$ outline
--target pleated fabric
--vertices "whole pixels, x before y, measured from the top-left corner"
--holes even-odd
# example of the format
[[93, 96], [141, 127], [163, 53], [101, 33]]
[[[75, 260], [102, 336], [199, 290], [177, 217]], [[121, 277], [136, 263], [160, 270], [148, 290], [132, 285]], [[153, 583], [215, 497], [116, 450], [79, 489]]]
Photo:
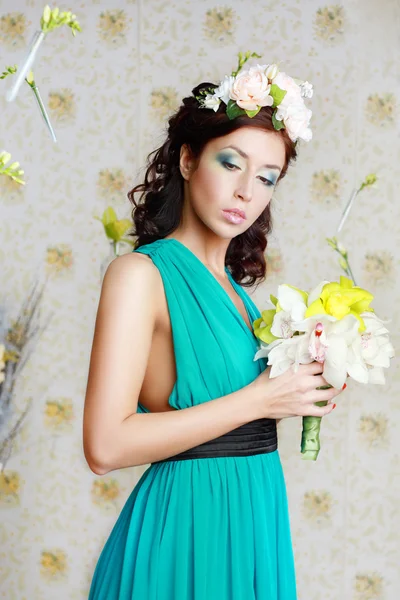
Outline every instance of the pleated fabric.
[[[88, 600], [296, 600], [296, 583], [286, 489], [278, 450], [269, 453], [251, 456], [207, 458], [155, 463], [146, 470], [130, 495], [100, 555], [93, 578]], [[148, 254], [159, 270], [163, 281], [171, 322], [177, 374], [177, 378], [168, 403], [177, 409], [193, 406], [236, 391], [254, 380], [266, 367], [266, 359], [252, 360], [259, 344], [228, 294], [208, 269], [187, 247], [177, 240], [170, 238], [158, 240], [134, 251]], [[260, 314], [250, 297], [226, 269], [231, 284], [244, 303], [251, 324]], [[138, 412], [146, 412], [145, 407], [138, 405]]]

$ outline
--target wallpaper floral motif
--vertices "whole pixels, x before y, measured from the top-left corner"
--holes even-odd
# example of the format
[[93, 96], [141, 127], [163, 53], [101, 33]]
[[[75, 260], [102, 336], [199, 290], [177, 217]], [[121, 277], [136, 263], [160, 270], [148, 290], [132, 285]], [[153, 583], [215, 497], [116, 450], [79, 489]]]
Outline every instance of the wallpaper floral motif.
[[26, 43], [25, 35], [28, 23], [25, 13], [12, 12], [1, 16], [0, 21], [0, 40], [7, 48], [14, 49], [24, 47]]
[[58, 125], [63, 124], [70, 124], [74, 121], [76, 105], [73, 92], [68, 89], [64, 89], [57, 91], [51, 91], [49, 94], [48, 105], [53, 119]]
[[[2, 290], [17, 303], [22, 301], [34, 271], [52, 276], [46, 294], [45, 310], [54, 317], [26, 367], [17, 395], [22, 403], [31, 396], [34, 404], [17, 441], [15, 453], [0, 476], [0, 574], [2, 597], [12, 600], [83, 600], [87, 595], [96, 560], [108, 534], [133, 487], [147, 466], [122, 470], [99, 477], [89, 470], [82, 453], [82, 413], [91, 343], [100, 288], [100, 266], [110, 250], [102, 228], [93, 217], [112, 204], [120, 218], [130, 218], [131, 206], [125, 194], [142, 178], [146, 154], [158, 146], [164, 135], [166, 119], [200, 81], [218, 81], [234, 67], [238, 50], [257, 50], [266, 62], [280, 61], [282, 70], [313, 83], [313, 141], [300, 147], [298, 159], [278, 188], [273, 199], [274, 227], [267, 250], [268, 279], [251, 294], [261, 310], [280, 281], [306, 287], [339, 275], [337, 260], [324, 238], [334, 234], [344, 206], [352, 190], [370, 171], [378, 175], [378, 186], [359, 195], [340, 237], [349, 252], [357, 282], [375, 293], [374, 306], [381, 317], [389, 319], [395, 347], [399, 350], [400, 299], [398, 242], [400, 238], [399, 170], [399, 56], [400, 5], [390, 0], [354, 0], [333, 5], [319, 1], [237, 0], [222, 4], [187, 0], [173, 4], [164, 0], [128, 0], [104, 6], [98, 0], [84, 1], [73, 8], [83, 29], [74, 40], [68, 31], [52, 35], [43, 45], [34, 71], [59, 140], [53, 144], [28, 90], [23, 90], [11, 105], [4, 100], [8, 81], [0, 81], [0, 109], [7, 125], [0, 130], [0, 143], [25, 167], [26, 187], [0, 176]], [[400, 391], [400, 365], [396, 357], [384, 387], [366, 388], [350, 382], [335, 411], [322, 424], [323, 449], [315, 464], [300, 460], [300, 419], [287, 419], [279, 424], [279, 447], [287, 484], [300, 600], [398, 600], [400, 587], [398, 534]], [[3, 67], [19, 64], [37, 27], [43, 6], [35, 0], [15, 0], [12, 7], [0, 2], [0, 54]]]
[[117, 9], [113, 10], [108, 10], [101, 12], [98, 22], [98, 31], [100, 39], [107, 44], [108, 47], [118, 47], [124, 45], [126, 42], [126, 34], [128, 26], [128, 20], [125, 12], [121, 9]]
[[165, 87], [159, 90], [155, 89], [151, 92], [151, 97], [150, 104], [152, 108], [157, 119], [164, 123], [164, 122], [173, 111], [177, 109], [179, 105], [179, 101], [177, 92], [174, 88]]
[[331, 205], [336, 206], [340, 205], [341, 195], [341, 183], [339, 170], [333, 169], [321, 170], [323, 171], [314, 172], [311, 185], [311, 196], [316, 202], [327, 206]]
[[204, 24], [204, 35], [214, 44], [219, 45], [223, 45], [231, 43], [234, 41], [234, 36], [236, 28], [236, 24], [237, 18], [234, 10], [230, 6], [219, 8], [214, 8], [207, 11]]
[[386, 128], [394, 124], [396, 111], [396, 98], [393, 93], [388, 93], [384, 94], [373, 94], [368, 97], [365, 108], [366, 116], [369, 122], [379, 127]]
[[340, 36], [343, 32], [345, 19], [344, 12], [344, 7], [339, 4], [321, 7], [317, 11], [314, 20], [314, 31], [316, 37], [322, 40], [334, 43], [340, 42]]

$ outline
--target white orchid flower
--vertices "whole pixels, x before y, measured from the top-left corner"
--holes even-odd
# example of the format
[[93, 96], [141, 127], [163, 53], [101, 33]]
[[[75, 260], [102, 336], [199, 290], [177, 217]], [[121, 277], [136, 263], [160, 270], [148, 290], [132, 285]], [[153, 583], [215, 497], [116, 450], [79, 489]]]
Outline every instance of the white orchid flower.
[[285, 339], [280, 339], [273, 342], [267, 346], [263, 345], [255, 355], [254, 360], [264, 357], [268, 357], [268, 363], [271, 367], [270, 378], [276, 377], [282, 374], [293, 365], [304, 364], [314, 362], [304, 344], [306, 336], [301, 335]]
[[367, 329], [353, 341], [349, 352], [348, 363], [348, 373], [352, 378], [361, 383], [385, 384], [385, 378], [383, 369], [390, 367], [390, 359], [394, 357], [395, 353], [393, 346], [389, 340], [388, 331], [384, 326], [382, 321], [377, 317], [375, 313], [368, 312], [361, 314]]
[[311, 359], [319, 362], [324, 365], [323, 372], [323, 376], [329, 384], [338, 389], [341, 389], [346, 380], [348, 373], [348, 358], [349, 348], [355, 339], [360, 337], [358, 330], [359, 326], [359, 322], [354, 315], [348, 315], [338, 321], [334, 316], [324, 314], [307, 318], [302, 322], [293, 324], [299, 332], [304, 332], [308, 345], [308, 349]]
[[293, 325], [293, 322], [303, 320], [307, 305], [306, 306], [307, 296], [304, 292], [286, 284], [278, 285], [277, 304], [277, 311], [274, 317], [270, 332], [276, 337], [286, 339], [291, 338], [296, 329]]
[[287, 339], [278, 339], [266, 348], [261, 348], [256, 354], [268, 357], [268, 363], [271, 367], [270, 378], [275, 377], [283, 373], [292, 365], [297, 369], [300, 364], [308, 364], [314, 361], [320, 362], [323, 366], [323, 375], [329, 384], [340, 390], [347, 379], [349, 363], [348, 358], [349, 348], [354, 340], [360, 337], [358, 330], [359, 322], [353, 315], [349, 315], [340, 320], [328, 315], [320, 315], [307, 318], [300, 322], [292, 321], [292, 327], [301, 334]]

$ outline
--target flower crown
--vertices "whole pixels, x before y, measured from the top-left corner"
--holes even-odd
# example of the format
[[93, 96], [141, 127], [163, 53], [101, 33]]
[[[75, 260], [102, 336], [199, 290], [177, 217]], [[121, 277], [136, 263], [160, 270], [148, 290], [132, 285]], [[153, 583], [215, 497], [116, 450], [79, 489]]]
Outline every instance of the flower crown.
[[226, 106], [226, 114], [231, 120], [241, 115], [247, 114], [251, 119], [265, 106], [276, 108], [272, 115], [272, 122], [275, 130], [286, 129], [291, 140], [295, 143], [299, 137], [305, 141], [310, 141], [313, 133], [309, 127], [312, 111], [306, 107], [303, 98], [311, 98], [313, 94], [313, 88], [312, 84], [291, 78], [285, 73], [279, 71], [277, 64], [263, 65], [257, 65], [242, 71], [243, 65], [251, 58], [261, 58], [259, 54], [247, 52], [244, 56], [240, 51], [237, 69], [230, 76], [226, 76], [219, 86], [214, 86], [201, 90], [196, 98], [202, 108], [213, 109], [216, 113], [222, 101]]

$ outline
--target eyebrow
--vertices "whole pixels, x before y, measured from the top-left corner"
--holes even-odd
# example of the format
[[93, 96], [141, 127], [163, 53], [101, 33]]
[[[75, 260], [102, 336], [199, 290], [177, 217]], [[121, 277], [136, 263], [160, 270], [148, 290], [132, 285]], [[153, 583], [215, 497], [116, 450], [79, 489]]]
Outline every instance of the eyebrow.
[[[236, 146], [232, 145], [225, 148], [223, 149], [227, 149], [229, 148], [235, 150], [238, 154], [242, 156], [243, 158], [248, 159], [249, 157], [246, 153]], [[265, 164], [261, 166], [268, 168], [278, 170], [280, 173], [281, 169], [279, 166], [273, 164]]]

